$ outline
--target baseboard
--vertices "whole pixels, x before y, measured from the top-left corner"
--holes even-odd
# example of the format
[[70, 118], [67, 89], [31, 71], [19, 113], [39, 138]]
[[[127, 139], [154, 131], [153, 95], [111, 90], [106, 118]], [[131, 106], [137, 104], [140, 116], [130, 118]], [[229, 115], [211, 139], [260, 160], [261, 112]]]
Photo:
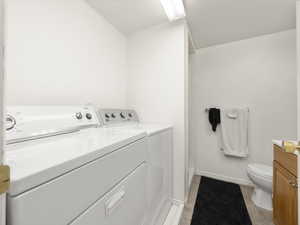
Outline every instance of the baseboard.
[[185, 203], [187, 203], [189, 196], [191, 188], [192, 181], [195, 174], [195, 169], [193, 168], [189, 168], [189, 173], [188, 188], [187, 195], [185, 197]]
[[193, 168], [189, 168], [189, 189], [190, 189], [193, 178], [195, 174], [195, 169]]
[[184, 207], [184, 205], [183, 204], [179, 204], [180, 201], [175, 200], [175, 202], [172, 206], [166, 219], [164, 223], [164, 225], [179, 225], [182, 215]]
[[184, 205], [184, 202], [180, 200], [174, 199], [173, 198], [172, 202], [174, 205], [179, 206]]
[[201, 171], [197, 170], [196, 173], [196, 175], [204, 176], [220, 180], [227, 182], [235, 183], [236, 184], [249, 186], [253, 186], [253, 183], [251, 181], [244, 179], [236, 178], [222, 175], [214, 173], [213, 173], [206, 171]]

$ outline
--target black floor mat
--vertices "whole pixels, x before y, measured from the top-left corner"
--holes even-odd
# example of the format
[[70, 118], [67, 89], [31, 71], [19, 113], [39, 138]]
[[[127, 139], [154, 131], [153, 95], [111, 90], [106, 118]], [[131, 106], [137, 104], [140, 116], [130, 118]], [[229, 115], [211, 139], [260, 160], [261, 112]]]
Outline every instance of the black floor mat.
[[239, 185], [225, 182], [205, 177], [202, 177], [198, 192], [191, 225], [252, 225], [252, 223], [247, 210], [241, 190]]

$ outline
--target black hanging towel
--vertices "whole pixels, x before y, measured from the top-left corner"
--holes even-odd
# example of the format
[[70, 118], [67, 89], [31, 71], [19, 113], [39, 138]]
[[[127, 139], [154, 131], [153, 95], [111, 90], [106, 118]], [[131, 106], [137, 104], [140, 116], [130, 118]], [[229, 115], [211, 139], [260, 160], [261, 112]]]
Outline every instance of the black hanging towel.
[[209, 111], [209, 121], [212, 127], [212, 129], [215, 133], [216, 131], [217, 125], [221, 123], [220, 109], [216, 108], [210, 108]]

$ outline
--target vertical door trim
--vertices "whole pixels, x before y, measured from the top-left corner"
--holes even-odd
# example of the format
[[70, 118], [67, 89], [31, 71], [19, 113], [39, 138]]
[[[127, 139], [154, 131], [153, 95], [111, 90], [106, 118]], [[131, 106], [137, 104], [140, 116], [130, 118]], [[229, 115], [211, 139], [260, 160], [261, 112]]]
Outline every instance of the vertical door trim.
[[[1, 45], [0, 52], [0, 119], [1, 117], [0, 124], [0, 131], [1, 129], [0, 136], [0, 164], [4, 163], [3, 162], [4, 146], [5, 133], [4, 130], [4, 123], [5, 99], [4, 101], [5, 97], [4, 95], [5, 91], [5, 60], [4, 55], [5, 55], [4, 51], [5, 51], [4, 47], [5, 39], [5, 24], [4, 5], [4, 1], [6, 0], [0, 0], [0, 47]], [[6, 223], [6, 194], [2, 194], [0, 197], [0, 225], [5, 225]]]

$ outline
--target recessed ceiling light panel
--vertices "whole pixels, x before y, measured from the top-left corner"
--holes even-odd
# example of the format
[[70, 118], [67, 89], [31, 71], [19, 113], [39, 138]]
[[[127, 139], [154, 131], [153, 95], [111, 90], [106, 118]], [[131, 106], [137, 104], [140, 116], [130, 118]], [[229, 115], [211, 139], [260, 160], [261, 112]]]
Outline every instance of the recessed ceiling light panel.
[[182, 0], [160, 0], [163, 7], [170, 21], [172, 21], [183, 18], [186, 16], [184, 7], [183, 2]]

